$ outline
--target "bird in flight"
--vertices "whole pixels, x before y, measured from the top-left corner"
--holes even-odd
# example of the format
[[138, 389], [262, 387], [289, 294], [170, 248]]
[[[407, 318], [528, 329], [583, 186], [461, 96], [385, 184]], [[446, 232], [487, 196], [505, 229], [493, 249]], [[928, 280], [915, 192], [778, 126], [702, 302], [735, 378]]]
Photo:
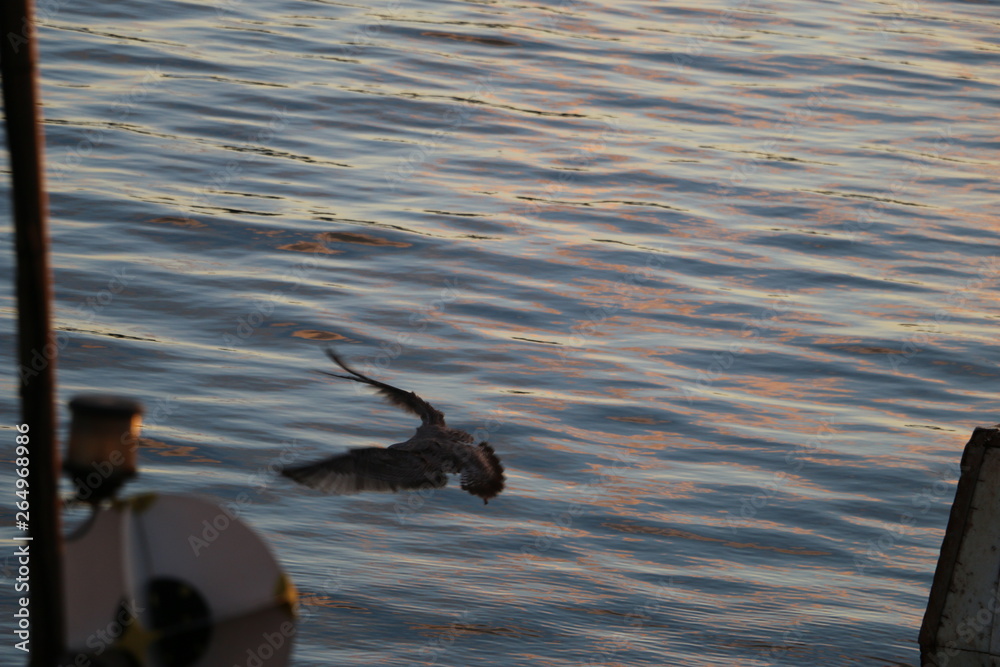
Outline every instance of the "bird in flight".
[[460, 473], [461, 488], [487, 502], [502, 491], [505, 483], [504, 468], [491, 446], [487, 442], [476, 443], [468, 432], [446, 426], [443, 414], [414, 393], [405, 391], [368, 377], [352, 369], [330, 348], [325, 352], [347, 375], [320, 371], [328, 375], [369, 385], [392, 404], [419, 417], [422, 423], [408, 440], [385, 447], [358, 448], [312, 463], [283, 469], [280, 473], [301, 484], [333, 494], [351, 494], [366, 491], [395, 491], [403, 489], [440, 488], [446, 486], [449, 473]]

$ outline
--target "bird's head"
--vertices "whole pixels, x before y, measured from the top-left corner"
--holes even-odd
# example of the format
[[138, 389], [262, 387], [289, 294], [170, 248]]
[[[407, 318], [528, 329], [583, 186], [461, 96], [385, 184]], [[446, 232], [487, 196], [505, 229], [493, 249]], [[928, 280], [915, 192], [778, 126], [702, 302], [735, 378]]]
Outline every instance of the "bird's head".
[[472, 494], [483, 498], [485, 504], [503, 490], [505, 485], [504, 468], [491, 446], [485, 442], [480, 442], [476, 449], [476, 455], [479, 460], [480, 464], [464, 472], [461, 481], [462, 489]]

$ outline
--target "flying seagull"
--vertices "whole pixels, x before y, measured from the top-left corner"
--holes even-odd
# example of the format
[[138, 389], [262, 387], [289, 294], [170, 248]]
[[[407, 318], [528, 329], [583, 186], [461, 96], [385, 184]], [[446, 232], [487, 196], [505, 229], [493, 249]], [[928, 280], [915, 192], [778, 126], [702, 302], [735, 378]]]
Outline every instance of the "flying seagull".
[[352, 369], [330, 348], [325, 352], [347, 375], [320, 371], [328, 375], [370, 385], [392, 404], [419, 417], [421, 422], [414, 435], [404, 442], [382, 447], [357, 448], [313, 463], [283, 469], [281, 473], [301, 484], [333, 494], [350, 494], [366, 491], [394, 491], [403, 489], [440, 488], [446, 486], [449, 473], [460, 473], [462, 489], [483, 499], [485, 504], [503, 490], [505, 481], [503, 466], [488, 442], [475, 443], [472, 436], [465, 431], [448, 427], [441, 412], [415, 394], [370, 378]]

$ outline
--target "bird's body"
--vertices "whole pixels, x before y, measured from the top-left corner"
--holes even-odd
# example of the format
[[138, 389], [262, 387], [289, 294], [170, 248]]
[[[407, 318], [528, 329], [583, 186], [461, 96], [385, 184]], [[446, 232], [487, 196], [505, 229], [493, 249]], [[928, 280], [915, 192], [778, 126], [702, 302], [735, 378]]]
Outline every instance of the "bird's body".
[[407, 392], [363, 375], [348, 367], [333, 350], [327, 350], [328, 356], [349, 375], [326, 374], [372, 386], [391, 403], [421, 418], [421, 424], [410, 439], [384, 448], [377, 447], [353, 449], [314, 463], [283, 469], [282, 474], [302, 484], [334, 494], [350, 494], [365, 491], [393, 491], [404, 489], [441, 488], [447, 484], [447, 475], [455, 472], [461, 474], [461, 488], [488, 501], [504, 489], [504, 469], [491, 446], [485, 442], [477, 444], [468, 432], [448, 427], [441, 412], [412, 392]]

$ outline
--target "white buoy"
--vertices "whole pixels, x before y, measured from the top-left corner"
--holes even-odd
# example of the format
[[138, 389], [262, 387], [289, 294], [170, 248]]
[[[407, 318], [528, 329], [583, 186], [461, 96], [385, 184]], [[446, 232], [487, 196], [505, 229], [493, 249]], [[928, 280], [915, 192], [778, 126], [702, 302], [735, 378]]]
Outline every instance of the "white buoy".
[[295, 631], [293, 608], [298, 596], [264, 542], [226, 509], [197, 498], [150, 493], [114, 503], [109, 507], [98, 507], [92, 520], [66, 543], [65, 574], [66, 586], [67, 642], [73, 659], [79, 655], [99, 658], [104, 654], [128, 653], [141, 664], [200, 667], [236, 664], [275, 667], [287, 664]]

